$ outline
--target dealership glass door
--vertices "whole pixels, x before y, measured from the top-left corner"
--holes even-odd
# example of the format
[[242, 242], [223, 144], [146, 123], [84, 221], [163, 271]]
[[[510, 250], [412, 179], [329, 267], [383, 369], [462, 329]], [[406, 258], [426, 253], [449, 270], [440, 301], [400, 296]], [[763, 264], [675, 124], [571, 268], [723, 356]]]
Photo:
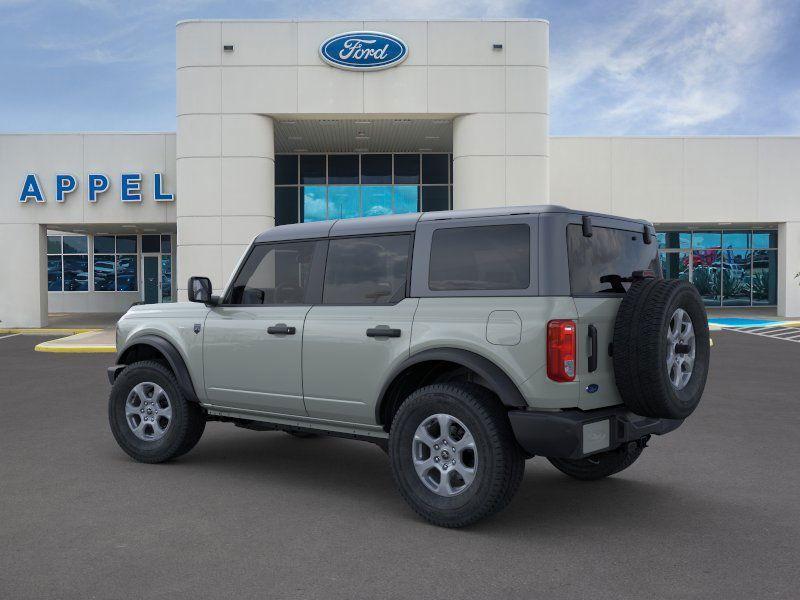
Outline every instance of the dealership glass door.
[[147, 304], [172, 301], [172, 243], [170, 235], [142, 235], [142, 259], [143, 301]]

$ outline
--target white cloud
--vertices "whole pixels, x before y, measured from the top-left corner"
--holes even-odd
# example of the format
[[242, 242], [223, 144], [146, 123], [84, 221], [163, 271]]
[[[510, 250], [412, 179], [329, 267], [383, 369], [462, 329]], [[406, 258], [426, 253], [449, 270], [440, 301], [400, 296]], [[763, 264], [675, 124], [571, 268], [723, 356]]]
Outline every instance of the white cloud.
[[607, 25], [592, 36], [580, 41], [561, 55], [554, 53], [552, 69], [552, 92], [555, 106], [563, 106], [579, 96], [582, 102], [591, 101], [586, 95], [604, 99], [597, 117], [618, 134], [645, 130], [662, 133], [683, 132], [730, 115], [739, 108], [748, 91], [749, 77], [758, 64], [780, 44], [781, 12], [776, 2], [771, 0], [709, 0], [702, 2], [671, 0], [656, 7], [640, 4], [624, 19]]

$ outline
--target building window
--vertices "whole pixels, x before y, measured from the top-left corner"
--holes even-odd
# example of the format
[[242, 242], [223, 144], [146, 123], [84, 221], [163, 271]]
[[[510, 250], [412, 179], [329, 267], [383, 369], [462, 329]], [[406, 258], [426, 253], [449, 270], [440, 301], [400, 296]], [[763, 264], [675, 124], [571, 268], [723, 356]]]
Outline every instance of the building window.
[[707, 306], [741, 307], [746, 306], [775, 306], [777, 302], [777, 230], [699, 230], [695, 231], [666, 231], [658, 233], [661, 265], [664, 276], [671, 279], [679, 278], [689, 280], [697, 287]]
[[134, 235], [106, 236], [94, 236], [94, 250], [93, 263], [94, 291], [126, 291], [138, 291], [137, 254], [137, 237]]
[[314, 155], [278, 154], [275, 161], [275, 223], [279, 225], [301, 222], [426, 211], [449, 210], [452, 206], [452, 158], [451, 154], [381, 153], [377, 154], [318, 154]]
[[84, 235], [47, 235], [48, 291], [73, 291], [84, 292], [89, 290], [88, 255], [88, 237]]

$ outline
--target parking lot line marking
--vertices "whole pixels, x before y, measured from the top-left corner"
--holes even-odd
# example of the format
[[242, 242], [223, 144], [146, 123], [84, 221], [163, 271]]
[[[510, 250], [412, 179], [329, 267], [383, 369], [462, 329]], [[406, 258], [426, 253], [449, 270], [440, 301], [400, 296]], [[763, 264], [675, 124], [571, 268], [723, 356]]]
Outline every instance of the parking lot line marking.
[[18, 333], [15, 333], [13, 334], [0, 336], [0, 340], [3, 339], [14, 337], [22, 334]]

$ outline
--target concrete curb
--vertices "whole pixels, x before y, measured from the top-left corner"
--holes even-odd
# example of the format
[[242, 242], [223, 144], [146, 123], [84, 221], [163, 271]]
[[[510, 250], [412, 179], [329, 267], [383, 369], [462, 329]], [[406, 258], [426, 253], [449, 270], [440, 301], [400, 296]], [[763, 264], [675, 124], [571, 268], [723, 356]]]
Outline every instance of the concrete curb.
[[38, 352], [61, 353], [116, 353], [116, 347], [109, 345], [49, 345], [49, 342], [44, 342], [35, 346], [34, 350]]
[[0, 328], [0, 335], [5, 334], [39, 335], [63, 335], [67, 336], [85, 333], [96, 333], [102, 331], [102, 329], [92, 328], [7, 328]]

